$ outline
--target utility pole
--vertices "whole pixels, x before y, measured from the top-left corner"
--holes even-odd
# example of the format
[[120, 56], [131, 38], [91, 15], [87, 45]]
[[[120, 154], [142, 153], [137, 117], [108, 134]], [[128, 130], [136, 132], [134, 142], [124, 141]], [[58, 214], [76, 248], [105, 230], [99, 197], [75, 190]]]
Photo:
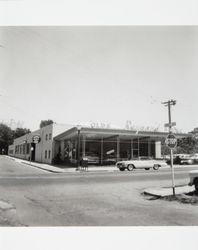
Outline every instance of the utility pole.
[[77, 127], [77, 137], [78, 143], [77, 146], [78, 144], [77, 157], [77, 166], [76, 170], [80, 170], [80, 138], [81, 126], [79, 125], [77, 125], [76, 129]]
[[174, 174], [173, 157], [173, 148], [176, 147], [177, 141], [175, 137], [172, 132], [172, 127], [176, 125], [176, 123], [172, 123], [171, 118], [171, 106], [176, 105], [176, 100], [172, 100], [172, 99], [170, 100], [161, 104], [164, 104], [167, 108], [168, 106], [168, 115], [169, 123], [164, 125], [169, 128], [169, 134], [167, 138], [166, 139], [166, 143], [168, 147], [169, 145], [170, 151], [170, 160], [171, 166], [172, 180], [173, 196], [175, 196], [175, 181]]

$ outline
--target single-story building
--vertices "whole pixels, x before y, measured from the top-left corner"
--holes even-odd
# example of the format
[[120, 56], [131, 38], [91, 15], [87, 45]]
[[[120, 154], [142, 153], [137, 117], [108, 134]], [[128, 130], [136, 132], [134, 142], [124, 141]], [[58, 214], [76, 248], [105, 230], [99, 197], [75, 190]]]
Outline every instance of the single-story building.
[[[137, 131], [123, 129], [101, 128], [96, 128], [81, 126], [70, 126], [53, 123], [36, 131], [15, 139], [13, 145], [9, 145], [9, 155], [20, 158], [33, 161], [50, 164], [55, 163], [59, 163], [67, 165], [72, 164], [79, 164], [81, 158], [86, 157], [90, 164], [100, 164], [98, 165], [112, 164], [122, 159], [129, 159], [141, 156], [149, 156], [155, 158], [161, 158], [161, 146], [164, 142], [168, 134], [167, 132]], [[178, 133], [175, 137], [179, 138], [188, 137], [189, 134]]]

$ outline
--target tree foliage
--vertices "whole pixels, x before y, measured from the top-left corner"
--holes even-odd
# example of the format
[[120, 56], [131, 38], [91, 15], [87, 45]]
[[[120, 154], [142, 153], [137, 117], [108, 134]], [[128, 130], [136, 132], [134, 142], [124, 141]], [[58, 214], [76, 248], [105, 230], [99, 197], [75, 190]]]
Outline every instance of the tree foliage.
[[14, 139], [22, 136], [26, 134], [27, 134], [32, 132], [28, 129], [24, 128], [15, 128], [17, 129], [13, 131], [14, 133]]
[[40, 128], [41, 128], [54, 123], [53, 120], [49, 119], [47, 120], [41, 120], [40, 124]]
[[0, 126], [0, 155], [4, 149], [4, 153], [7, 154], [8, 148], [9, 145], [13, 143], [13, 132], [10, 127], [9, 127], [6, 125], [1, 123]]
[[193, 154], [194, 153], [198, 153], [198, 128], [193, 128], [195, 129], [188, 134], [191, 135], [191, 136], [187, 138], [183, 138], [178, 140], [178, 152], [185, 153]]
[[[178, 139], [177, 144], [177, 146], [173, 151], [174, 154], [189, 154], [198, 153], [198, 139], [196, 137], [192, 136], [193, 137], [189, 137]], [[170, 149], [164, 144], [161, 149], [162, 153], [162, 155], [168, 155], [170, 153]]]
[[14, 130], [13, 130], [8, 126], [2, 123], [0, 123], [0, 153], [1, 155], [3, 149], [5, 154], [7, 154], [8, 150], [8, 146], [12, 144], [13, 144], [14, 139], [15, 139], [26, 134], [32, 132], [28, 129], [24, 128], [17, 128]]
[[183, 138], [178, 140], [177, 151], [177, 153], [185, 153], [189, 154], [196, 153], [198, 152], [197, 149], [198, 151], [198, 144], [197, 140], [193, 137], [189, 137], [187, 138]]

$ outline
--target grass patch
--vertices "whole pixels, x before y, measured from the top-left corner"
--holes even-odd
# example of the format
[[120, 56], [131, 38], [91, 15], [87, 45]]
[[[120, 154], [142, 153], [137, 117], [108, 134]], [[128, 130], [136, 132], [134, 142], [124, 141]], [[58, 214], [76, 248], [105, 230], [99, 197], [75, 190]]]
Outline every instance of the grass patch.
[[190, 192], [185, 194], [174, 195], [176, 196], [171, 195], [163, 197], [159, 196], [154, 196], [147, 194], [143, 192], [143, 193], [140, 194], [143, 195], [145, 199], [150, 201], [155, 200], [162, 200], [172, 202], [172, 201], [176, 201], [181, 203], [186, 204], [198, 205], [198, 195], [195, 190], [194, 192]]
[[198, 196], [196, 192], [189, 192], [191, 193], [177, 195], [173, 196], [174, 195], [164, 197], [160, 197], [160, 199], [168, 201], [177, 201], [181, 203], [186, 204], [198, 205]]

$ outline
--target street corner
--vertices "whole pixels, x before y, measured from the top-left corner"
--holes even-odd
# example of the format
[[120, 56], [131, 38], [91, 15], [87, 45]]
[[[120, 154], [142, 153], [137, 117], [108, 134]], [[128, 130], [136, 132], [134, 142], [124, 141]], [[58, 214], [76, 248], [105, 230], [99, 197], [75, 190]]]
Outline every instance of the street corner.
[[0, 226], [24, 226], [19, 221], [17, 217], [16, 208], [13, 204], [8, 201], [4, 200], [0, 200]]
[[65, 169], [62, 169], [51, 165], [38, 163], [31, 163], [27, 161], [20, 161], [20, 163], [25, 164], [31, 167], [33, 167], [46, 171], [53, 173], [64, 173], [65, 171]]
[[[143, 194], [148, 195], [154, 196], [157, 197], [164, 197], [173, 195], [173, 188], [171, 187], [149, 187], [151, 188], [146, 188], [143, 192]], [[185, 185], [175, 186], [175, 194], [178, 195], [192, 192], [194, 191], [194, 187], [192, 186]]]
[[198, 205], [198, 194], [195, 190], [193, 186], [185, 185], [181, 185], [183, 186], [176, 186], [175, 189], [175, 195], [173, 195], [173, 188], [171, 187], [154, 187], [145, 189], [142, 193], [142, 195], [147, 196], [147, 200], [154, 200], [159, 199], [167, 201], [176, 201], [181, 203], [186, 204]]
[[12, 205], [14, 204], [9, 203], [9, 202], [4, 200], [0, 200], [0, 210], [3, 211], [11, 209], [12, 209], [16, 208]]

